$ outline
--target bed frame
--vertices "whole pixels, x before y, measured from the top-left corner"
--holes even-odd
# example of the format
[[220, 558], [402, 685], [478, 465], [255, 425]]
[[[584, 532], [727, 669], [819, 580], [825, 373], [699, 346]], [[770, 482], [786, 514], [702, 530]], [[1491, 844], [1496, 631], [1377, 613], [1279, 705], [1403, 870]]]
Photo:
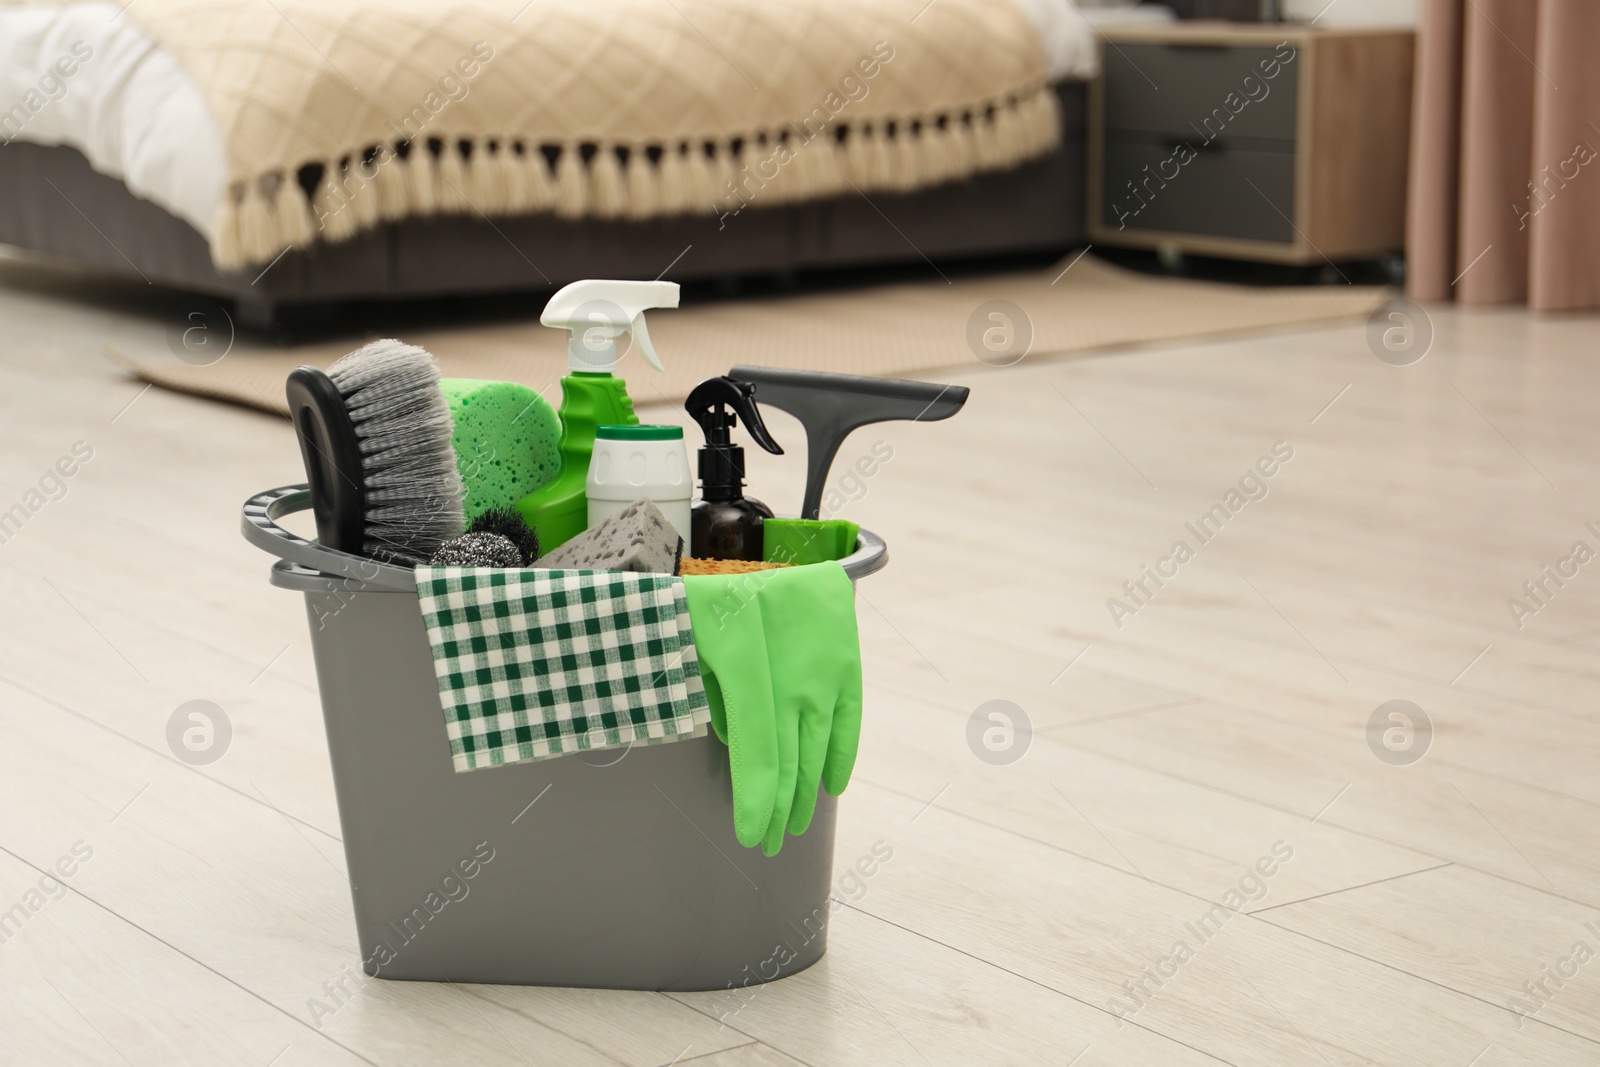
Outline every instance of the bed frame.
[[569, 220], [543, 215], [494, 218], [450, 216], [401, 220], [342, 243], [289, 251], [270, 267], [223, 274], [213, 267], [206, 241], [190, 224], [130, 192], [120, 180], [98, 173], [76, 149], [15, 141], [0, 149], [0, 242], [172, 288], [235, 301], [243, 318], [265, 325], [285, 307], [352, 300], [401, 299], [545, 289], [584, 277], [664, 277], [685, 281], [918, 261], [945, 261], [1070, 247], [1084, 240], [1084, 209], [1086, 85], [1078, 81], [1058, 84], [1064, 127], [1061, 148], [1020, 167], [914, 192], [846, 196], [805, 203], [748, 208], [734, 217], [682, 216], [648, 220]]

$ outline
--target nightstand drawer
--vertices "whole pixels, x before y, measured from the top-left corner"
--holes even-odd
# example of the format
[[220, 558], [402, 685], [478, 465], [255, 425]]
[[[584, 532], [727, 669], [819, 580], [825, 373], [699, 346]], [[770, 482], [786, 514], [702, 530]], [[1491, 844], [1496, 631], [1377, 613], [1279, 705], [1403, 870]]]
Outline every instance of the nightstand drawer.
[[1133, 132], [1201, 139], [1230, 138], [1294, 140], [1296, 133], [1298, 87], [1297, 51], [1291, 44], [1267, 47], [1116, 43], [1104, 48], [1105, 127], [1108, 133]]
[[1182, 164], [1188, 153], [1179, 153], [1171, 141], [1146, 138], [1137, 140], [1108, 140], [1105, 144], [1102, 225], [1112, 230], [1139, 230], [1293, 244], [1296, 236], [1291, 221], [1295, 212], [1295, 157], [1293, 152], [1213, 146], [1202, 149]]

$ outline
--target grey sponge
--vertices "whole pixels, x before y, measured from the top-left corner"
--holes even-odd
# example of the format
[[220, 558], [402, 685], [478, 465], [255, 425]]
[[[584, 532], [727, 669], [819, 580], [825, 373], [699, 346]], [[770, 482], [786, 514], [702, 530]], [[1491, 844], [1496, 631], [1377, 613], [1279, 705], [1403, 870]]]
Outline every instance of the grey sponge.
[[676, 574], [683, 542], [677, 531], [653, 502], [643, 499], [632, 503], [623, 510], [540, 558], [535, 566], [551, 569], [577, 569]]

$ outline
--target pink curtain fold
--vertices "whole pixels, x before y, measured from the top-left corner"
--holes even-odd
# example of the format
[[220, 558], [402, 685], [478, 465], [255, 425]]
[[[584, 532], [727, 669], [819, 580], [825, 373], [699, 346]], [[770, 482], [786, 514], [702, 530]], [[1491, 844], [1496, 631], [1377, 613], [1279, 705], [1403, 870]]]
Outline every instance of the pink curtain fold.
[[1408, 216], [1408, 289], [1414, 300], [1455, 300], [1468, 305], [1523, 303], [1538, 311], [1600, 309], [1600, 62], [1600, 4], [1592, 0], [1422, 0], [1419, 15]]
[[1460, 148], [1462, 0], [1420, 0], [1413, 96], [1413, 116], [1407, 216], [1407, 276], [1409, 292], [1413, 299], [1435, 301], [1450, 299], [1457, 237], [1457, 191], [1459, 184]]

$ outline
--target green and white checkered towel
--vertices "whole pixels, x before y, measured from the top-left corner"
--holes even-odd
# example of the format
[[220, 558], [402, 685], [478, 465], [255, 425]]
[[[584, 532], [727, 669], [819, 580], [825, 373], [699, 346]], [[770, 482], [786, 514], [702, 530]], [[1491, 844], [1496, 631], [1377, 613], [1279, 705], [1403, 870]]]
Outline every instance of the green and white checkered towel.
[[649, 744], [703, 736], [710, 718], [681, 578], [646, 573], [417, 566], [415, 578], [456, 772], [638, 743]]

